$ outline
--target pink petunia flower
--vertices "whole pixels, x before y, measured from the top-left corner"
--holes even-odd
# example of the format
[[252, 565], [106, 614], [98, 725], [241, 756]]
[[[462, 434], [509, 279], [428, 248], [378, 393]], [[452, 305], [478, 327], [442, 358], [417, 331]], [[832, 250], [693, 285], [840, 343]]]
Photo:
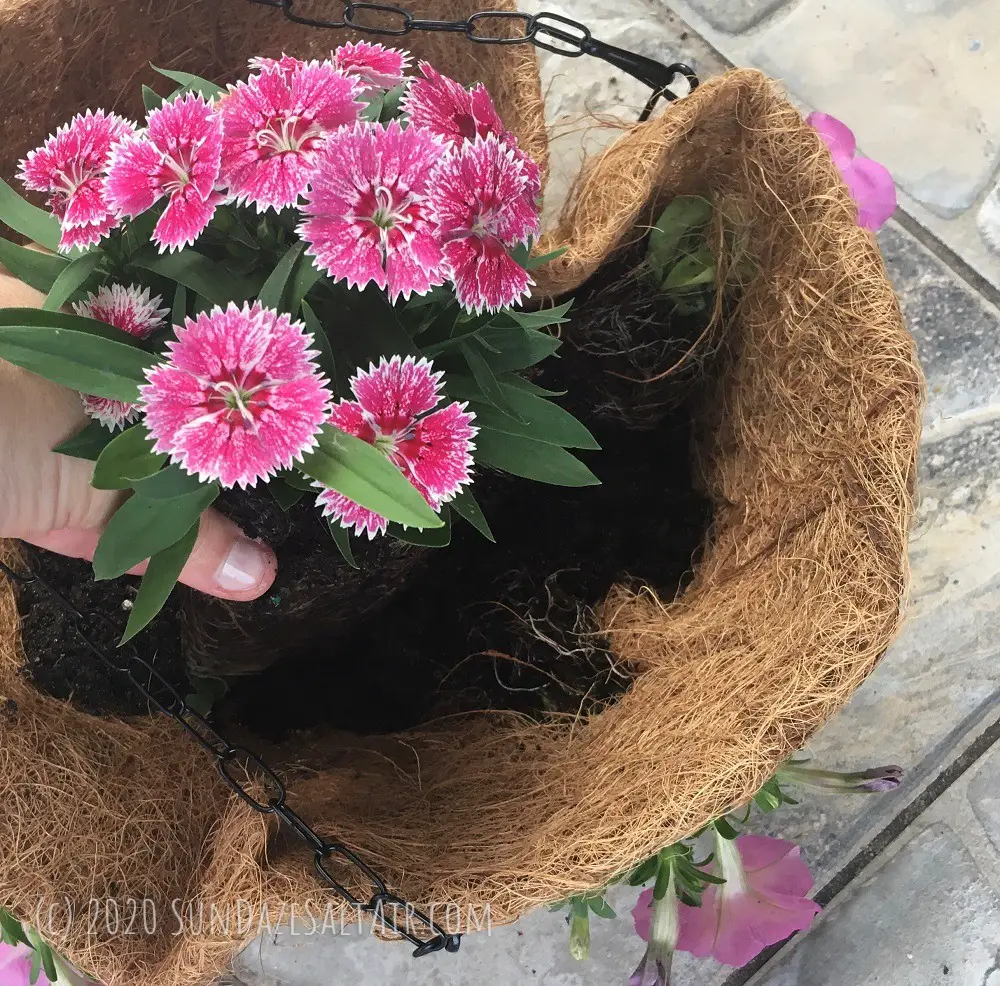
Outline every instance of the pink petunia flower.
[[[116, 327], [139, 339], [144, 339], [164, 323], [169, 310], [159, 308], [162, 299], [158, 296], [150, 297], [149, 289], [143, 289], [136, 285], [126, 286], [116, 284], [102, 287], [82, 301], [72, 304], [76, 314], [97, 320]], [[139, 405], [91, 395], [81, 395], [85, 412], [112, 431], [137, 419], [141, 410]]]
[[318, 153], [299, 231], [319, 267], [336, 280], [346, 279], [348, 286], [362, 288], [370, 282], [387, 289], [390, 299], [426, 293], [431, 287], [445, 283], [444, 258], [437, 239], [428, 195], [430, 174], [443, 151], [437, 140], [421, 128], [410, 126], [404, 129], [394, 120], [386, 126], [360, 122], [329, 136]]
[[438, 227], [438, 234], [459, 303], [472, 312], [494, 311], [516, 302], [527, 294], [533, 282], [527, 272], [510, 257], [508, 248], [527, 241], [539, 231], [538, 207], [524, 194], [530, 183], [523, 166], [513, 150], [491, 135], [465, 144], [445, 157], [436, 168], [431, 178], [431, 195]]
[[200, 481], [217, 480], [225, 487], [248, 487], [291, 465], [317, 444], [317, 435], [329, 415], [331, 395], [309, 349], [312, 337], [305, 333], [302, 324], [257, 303], [239, 308], [232, 301], [224, 311], [220, 306], [187, 321], [168, 345], [170, 361], [147, 370], [147, 384], [140, 389], [155, 451], [164, 452], [190, 474], [197, 474]]
[[294, 206], [309, 182], [316, 153], [327, 134], [341, 126], [356, 121], [362, 104], [356, 100], [360, 84], [336, 69], [328, 62], [312, 61], [290, 71], [278, 64], [263, 69], [260, 74], [230, 87], [218, 104], [223, 124], [221, 179], [238, 203], [254, 203], [258, 212]]
[[[478, 430], [472, 423], [476, 415], [465, 410], [467, 404], [454, 402], [434, 411], [442, 399], [440, 391], [441, 372], [434, 373], [428, 359], [394, 356], [357, 373], [350, 382], [355, 401], [341, 400], [333, 409], [330, 420], [336, 427], [367, 442], [383, 453], [407, 478], [436, 512], [471, 481], [473, 439]], [[386, 530], [387, 519], [332, 490], [326, 490], [319, 495], [317, 502], [324, 514], [359, 534], [366, 531], [370, 539]]]
[[858, 206], [858, 223], [865, 229], [876, 231], [887, 221], [896, 209], [897, 203], [895, 184], [889, 171], [881, 164], [868, 158], [856, 156], [856, 141], [853, 132], [841, 121], [826, 113], [812, 112], [805, 121], [816, 129], [830, 150], [835, 163], [841, 172], [851, 194]]
[[347, 43], [337, 48], [333, 54], [333, 65], [349, 76], [356, 77], [363, 86], [362, 96], [370, 96], [381, 90], [387, 90], [401, 83], [409, 66], [409, 54], [401, 50], [387, 47], [377, 43], [370, 43], [362, 40], [355, 43]]
[[713, 956], [719, 962], [734, 966], [743, 966], [769, 945], [782, 941], [794, 932], [808, 927], [822, 908], [804, 895], [813, 887], [813, 880], [797, 846], [784, 840], [748, 834], [729, 842], [716, 832], [714, 871], [727, 881], [721, 886], [710, 885], [703, 891], [701, 907], [680, 906], [680, 928], [677, 948], [699, 957]]
[[146, 130], [128, 137], [116, 145], [112, 153], [105, 188], [109, 203], [122, 214], [133, 217], [146, 211], [162, 198], [168, 197], [167, 207], [157, 223], [152, 237], [161, 251], [179, 249], [193, 243], [209, 223], [223, 197], [214, 190], [220, 174], [222, 146], [222, 123], [213, 106], [200, 95], [190, 93], [184, 97], [163, 105], [149, 114]]
[[[31, 979], [31, 971], [33, 960], [34, 950], [26, 944], [11, 945], [0, 941], [0, 986], [29, 986]], [[44, 971], [40, 971], [34, 986], [50, 986], [50, 980], [45, 976]]]
[[112, 148], [117, 141], [134, 133], [135, 126], [121, 117], [98, 110], [88, 111], [57, 130], [42, 146], [30, 152], [20, 164], [19, 176], [26, 188], [48, 194], [48, 206], [60, 222], [62, 234], [59, 246], [62, 251], [95, 244], [118, 225], [117, 216], [108, 202], [104, 188], [104, 173]]
[[665, 894], [660, 900], [654, 900], [654, 890], [649, 889], [642, 892], [632, 912], [636, 933], [649, 944], [639, 964], [629, 980], [629, 986], [669, 986], [670, 971], [674, 952], [678, 941], [678, 914], [679, 902], [676, 894], [675, 877], [671, 871]]

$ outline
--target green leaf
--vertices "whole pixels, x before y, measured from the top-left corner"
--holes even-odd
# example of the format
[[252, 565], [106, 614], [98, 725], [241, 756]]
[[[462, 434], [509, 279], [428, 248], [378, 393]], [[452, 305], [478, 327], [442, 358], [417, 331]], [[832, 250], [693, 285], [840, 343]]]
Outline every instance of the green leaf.
[[713, 284], [716, 277], [716, 265], [706, 245], [704, 251], [699, 250], [697, 254], [680, 259], [672, 268], [667, 275], [662, 284], [663, 289], [668, 292]]
[[164, 98], [144, 83], [141, 88], [142, 100], [147, 113], [159, 108], [165, 103]]
[[35, 950], [37, 958], [39, 959], [41, 966], [50, 982], [55, 982], [58, 976], [58, 974], [51, 949], [43, 940], [34, 928], [29, 928], [27, 933]]
[[179, 252], [159, 254], [151, 245], [143, 248], [130, 258], [130, 264], [161, 275], [181, 284], [208, 300], [211, 304], [225, 306], [229, 301], [242, 302], [256, 295], [259, 286], [257, 281], [237, 278], [229, 273], [225, 268], [189, 247]]
[[659, 856], [653, 856], [639, 864], [628, 874], [627, 881], [630, 886], [639, 886], [647, 882], [655, 876], [659, 867]]
[[560, 324], [570, 321], [565, 316], [572, 304], [572, 298], [570, 300], [560, 305], [534, 312], [528, 312], [508, 310], [503, 314], [514, 320], [517, 324], [526, 329], [541, 329], [551, 325]]
[[65, 257], [17, 245], [0, 237], [0, 262], [13, 276], [40, 291], [47, 293], [65, 268], [70, 264]]
[[306, 245], [305, 241], [298, 241], [291, 246], [282, 257], [266, 280], [258, 295], [258, 300], [264, 307], [282, 311], [288, 310], [283, 306], [283, 301], [289, 280], [298, 261], [304, 252]]
[[483, 430], [476, 437], [476, 460], [480, 463], [493, 466], [513, 475], [553, 485], [572, 487], [599, 485], [600, 481], [581, 461], [564, 449], [541, 442], [491, 431]]
[[526, 270], [533, 270], [561, 256], [567, 252], [570, 247], [564, 246], [555, 250], [540, 256], [529, 257], [525, 263], [521, 264]]
[[332, 538], [344, 560], [349, 566], [357, 570], [360, 568], [354, 557], [350, 542], [350, 532], [336, 521], [332, 519], [328, 519], [327, 524]]
[[359, 112], [359, 119], [368, 122], [379, 122], [382, 113], [384, 102], [384, 98], [377, 95], [370, 100], [364, 108]]
[[387, 533], [404, 543], [426, 547], [447, 547], [451, 541], [451, 522], [447, 507], [443, 507], [440, 516], [443, 522], [443, 526], [431, 529], [417, 530], [410, 528], [404, 528], [398, 524], [389, 524]]
[[41, 973], [41, 953], [37, 948], [33, 948], [31, 963], [29, 971], [29, 982], [30, 986], [35, 986]]
[[308, 302], [302, 300], [301, 305], [301, 310], [306, 329], [313, 337], [312, 347], [319, 351], [316, 361], [324, 375], [332, 382], [337, 381], [337, 370], [336, 363], [327, 334]]
[[2, 930], [3, 940], [10, 944], [14, 945], [21, 943], [30, 945], [31, 943], [24, 931], [23, 927], [20, 922], [4, 909], [0, 908], [0, 932]]
[[185, 87], [189, 90], [200, 94], [209, 100], [213, 99], [222, 94], [225, 90], [220, 86], [203, 78], [193, 74], [181, 71], [164, 69], [150, 63], [150, 67], [158, 73]]
[[84, 428], [75, 435], [64, 442], [54, 447], [52, 451], [58, 453], [92, 461], [96, 461], [102, 451], [115, 438], [115, 433], [96, 420], [91, 420]]
[[315, 284], [324, 276], [322, 271], [317, 268], [312, 258], [303, 253], [298, 260], [288, 290], [288, 309], [294, 316], [299, 312], [306, 296]]
[[561, 341], [550, 334], [517, 326], [513, 327], [491, 326], [480, 331], [477, 337], [485, 346], [493, 351], [488, 358], [490, 365], [495, 372], [520, 370], [531, 366], [554, 354], [561, 345]]
[[204, 485], [197, 477], [186, 472], [177, 464], [173, 464], [144, 478], [135, 481], [131, 484], [136, 493], [148, 499], [163, 500], [185, 495], [194, 492]]
[[730, 823], [726, 817], [723, 817], [715, 820], [713, 824], [720, 836], [728, 841], [733, 841], [738, 837], [739, 833], [737, 829]]
[[365, 366], [370, 362], [377, 362], [381, 356], [406, 355], [422, 356], [421, 352], [403, 327], [394, 310], [381, 292], [369, 288], [362, 291], [349, 290], [339, 286], [335, 294], [342, 310], [342, 321], [331, 327], [337, 336], [337, 344], [343, 346], [353, 361], [355, 367]]
[[153, 454], [148, 429], [140, 423], [125, 429], [108, 444], [97, 459], [91, 485], [97, 489], [113, 490], [130, 488], [135, 480], [141, 480], [159, 471], [167, 458], [166, 454]]
[[498, 412], [480, 401], [472, 381], [453, 374], [445, 380], [448, 395], [460, 401], [468, 401], [477, 417], [478, 427], [564, 447], [599, 450], [600, 446], [582, 423], [566, 410], [551, 401], [502, 380], [497, 383], [507, 402], [517, 415], [517, 419]]
[[518, 413], [509, 400], [487, 361], [481, 354], [477, 346], [470, 342], [462, 342], [459, 346], [460, 351], [465, 359], [483, 396], [502, 414], [516, 418]]
[[490, 541], [495, 543], [495, 538], [479, 505], [470, 491], [466, 489], [448, 503], [451, 508]]
[[183, 284], [177, 283], [172, 304], [171, 319], [171, 325], [176, 326], [183, 326], [186, 317], [187, 305], [187, 290]]
[[417, 528], [434, 528], [443, 526], [443, 522], [428, 505], [420, 494], [395, 466], [373, 446], [330, 425], [325, 425], [320, 435], [318, 448], [306, 454], [303, 463], [297, 466], [300, 471], [362, 506], [398, 523]]
[[211, 713], [215, 704], [223, 698], [229, 690], [229, 684], [221, 678], [200, 676], [191, 678], [192, 692], [185, 696], [184, 703], [201, 716], [206, 717]]
[[295, 489], [305, 492], [309, 492], [317, 494], [319, 491], [311, 480], [294, 469], [288, 469], [277, 472], [274, 478]]
[[129, 402], [137, 402], [139, 386], [145, 382], [145, 369], [155, 363], [157, 357], [146, 351], [131, 335], [104, 323], [75, 315], [31, 309], [0, 309], [0, 357], [64, 386], [89, 394]]
[[161, 610], [176, 584], [180, 574], [194, 547], [199, 529], [199, 521], [196, 520], [187, 532], [174, 544], [152, 555], [132, 606], [125, 631], [119, 643], [121, 647], [147, 626]]
[[706, 226], [712, 215], [712, 206], [709, 201], [699, 196], [677, 196], [663, 211], [648, 236], [647, 259], [653, 270], [662, 276], [680, 255], [682, 242], [687, 235]]
[[272, 479], [267, 484], [267, 489], [282, 510], [287, 512], [306, 495], [304, 491], [293, 487], [277, 479]]
[[401, 83], [391, 88], [385, 92], [382, 98], [382, 110], [379, 118], [381, 122], [386, 123], [398, 116], [400, 111], [400, 101], [407, 88], [406, 83]]
[[192, 528], [202, 513], [218, 497], [219, 487], [213, 483], [202, 487], [193, 493], [167, 500], [156, 500], [134, 495], [123, 504], [111, 518], [100, 538], [93, 559], [95, 579], [104, 580], [118, 577], [139, 563], [176, 543]]
[[0, 220], [12, 229], [38, 244], [54, 252], [58, 250], [61, 233], [59, 221], [51, 214], [30, 204], [14, 191], [10, 185], [0, 178]]
[[70, 298], [88, 279], [94, 273], [105, 258], [103, 252], [99, 250], [93, 250], [83, 254], [72, 261], [63, 269], [50, 289], [42, 307], [48, 311], [58, 311]]
[[669, 887], [670, 876], [672, 869], [672, 863], [668, 860], [660, 860], [658, 867], [653, 889], [653, 896], [655, 900], [661, 900], [665, 895]]
[[603, 896], [591, 896], [587, 898], [591, 911], [599, 917], [606, 919], [612, 919], [616, 917], [616, 912], [612, 909]]
[[528, 393], [543, 397], [563, 397], [569, 392], [565, 390], [557, 391], [544, 388], [533, 382], [515, 374], [506, 374], [503, 379], [504, 384], [524, 391]]

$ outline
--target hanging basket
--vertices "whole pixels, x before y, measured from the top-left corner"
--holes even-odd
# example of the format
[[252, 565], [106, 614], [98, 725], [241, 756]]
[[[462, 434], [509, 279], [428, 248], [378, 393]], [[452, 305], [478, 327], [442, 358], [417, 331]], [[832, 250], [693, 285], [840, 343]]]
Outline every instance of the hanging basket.
[[[263, 746], [264, 759], [288, 779], [289, 801], [314, 828], [356, 849], [400, 894], [418, 906], [443, 902], [489, 910], [493, 925], [513, 921], [534, 908], [601, 883], [746, 799], [843, 704], [876, 664], [900, 626], [923, 382], [873, 236], [856, 226], [854, 205], [820, 139], [774, 84], [755, 71], [736, 70], [714, 79], [652, 121], [626, 129], [581, 175], [558, 223], [539, 250], [569, 249], [536, 273], [541, 294], [569, 296], [615, 252], [641, 237], [665, 203], [681, 193], [737, 202], [756, 271], [721, 329], [712, 383], [699, 411], [695, 462], [715, 515], [689, 588], [674, 602], [620, 586], [606, 598], [599, 615], [617, 656], [639, 670], [628, 692], [605, 711], [584, 721], [537, 723], [501, 716], [465, 717], [382, 738], [318, 732]], [[204, 753], [163, 716], [123, 722], [92, 718], [29, 687], [19, 673], [18, 617], [12, 590], [0, 585], [0, 708], [0, 900], [30, 919], [40, 902], [74, 910], [75, 921], [48, 929], [53, 945], [110, 986], [134, 982], [178, 986], [206, 983], [258, 929], [178, 934], [170, 913], [174, 899], [272, 916], [324, 902], [307, 853], [224, 787]], [[275, 13], [205, 0], [151, 15], [146, 0], [26, 0], [0, 13], [0, 62], [10, 71], [5, 169], [46, 131], [85, 105], [113, 106], [134, 88], [147, 60], [223, 78], [239, 71], [252, 54], [326, 54], [332, 35], [287, 25]], [[412, 48], [464, 82], [483, 80], [526, 151], [546, 160], [538, 73], [525, 46], [483, 48], [443, 35], [414, 40]], [[88, 901], [153, 899], [162, 923], [152, 935], [87, 921]], [[475, 3], [432, 4], [434, 17], [468, 16]], [[60, 90], [44, 99], [52, 64], [62, 71]]]

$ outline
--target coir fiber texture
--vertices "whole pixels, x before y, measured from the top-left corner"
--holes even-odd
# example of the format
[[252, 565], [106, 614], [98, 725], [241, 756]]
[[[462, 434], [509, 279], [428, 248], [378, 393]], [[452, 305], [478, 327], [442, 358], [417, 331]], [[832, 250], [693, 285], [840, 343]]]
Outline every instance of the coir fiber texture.
[[[653, 121], [627, 129], [580, 177], [558, 225], [539, 249], [568, 244], [568, 252], [537, 273], [543, 295], [569, 294], [613, 252], [635, 240], [676, 193], [701, 193], [742, 215], [755, 271], [722, 331], [723, 358], [699, 422], [698, 467], [716, 518], [689, 589], [676, 601], [624, 590], [612, 591], [601, 616], [619, 658], [639, 669], [635, 682], [616, 704], [592, 718], [529, 723], [510, 715], [457, 717], [396, 736], [369, 738], [330, 732], [298, 736], [260, 751], [289, 780], [289, 803], [323, 835], [355, 847], [396, 890], [414, 903], [489, 906], [493, 923], [510, 922], [535, 907], [593, 887], [743, 801], [847, 699], [876, 663], [899, 627], [922, 395], [921, 375], [873, 237], [855, 224], [855, 207], [819, 137], [770, 81], [754, 71], [735, 71], [708, 83]], [[9, 587], [0, 591], [0, 847], [0, 899], [29, 920], [40, 902], [76, 908], [76, 919], [52, 943], [108, 985], [194, 986], [206, 982], [258, 929], [223, 920], [239, 900], [256, 916], [327, 906], [304, 849], [228, 792], [203, 752], [163, 717], [121, 722], [91, 718], [29, 688], [15, 673], [20, 664], [16, 608]], [[6, 0], [0, 7], [0, 54], [17, 154], [82, 105], [118, 105], [149, 59], [211, 75], [232, 74], [249, 55], [324, 51], [342, 37], [283, 27], [277, 13], [219, 0], [145, 3], [132, 0]], [[486, 82], [530, 152], [543, 157], [538, 73], [524, 48], [481, 48], [440, 36], [429, 54], [444, 71]], [[86, 918], [90, 899], [152, 899], [161, 918], [155, 933], [127, 935]], [[201, 902], [205, 924], [181, 934], [171, 914], [173, 899]], [[434, 4], [435, 17], [471, 12], [472, 4]], [[55, 96], [41, 95], [52, 70], [61, 81]], [[347, 871], [343, 878], [362, 896], [369, 888]]]

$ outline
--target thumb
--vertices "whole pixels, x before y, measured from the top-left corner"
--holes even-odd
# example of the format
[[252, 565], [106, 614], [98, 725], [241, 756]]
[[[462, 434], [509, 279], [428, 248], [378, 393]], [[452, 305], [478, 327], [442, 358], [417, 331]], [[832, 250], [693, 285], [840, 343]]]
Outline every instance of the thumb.
[[277, 561], [271, 546], [246, 537], [236, 523], [210, 508], [201, 517], [198, 537], [191, 554], [178, 579], [192, 588], [220, 598], [246, 601], [256, 599], [269, 589], [276, 575]]
[[[209, 509], [201, 516], [198, 536], [191, 554], [180, 575], [179, 581], [195, 589], [220, 598], [247, 601], [258, 598], [272, 585], [276, 574], [277, 560], [270, 546], [247, 538], [236, 524], [213, 509]], [[40, 547], [73, 557], [92, 559], [102, 530], [96, 528], [67, 528], [22, 538]], [[140, 575], [146, 571], [147, 561], [130, 570], [129, 574]]]

